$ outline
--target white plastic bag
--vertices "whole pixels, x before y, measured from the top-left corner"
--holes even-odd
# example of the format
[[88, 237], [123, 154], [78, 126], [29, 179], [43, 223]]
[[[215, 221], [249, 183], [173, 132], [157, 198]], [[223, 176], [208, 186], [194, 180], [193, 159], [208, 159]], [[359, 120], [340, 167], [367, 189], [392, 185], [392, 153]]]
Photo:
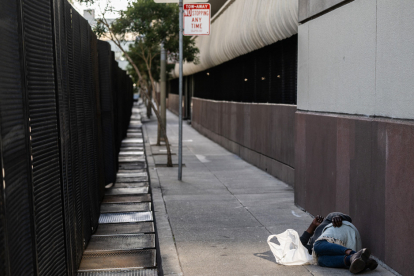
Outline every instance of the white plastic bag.
[[[280, 234], [276, 235], [270, 235], [267, 240], [271, 250], [276, 259], [276, 263], [283, 265], [298, 265], [313, 264], [313, 257], [309, 254], [307, 249], [303, 246], [300, 240], [298, 233], [294, 229], [289, 229], [284, 232]], [[269, 241], [275, 237], [279, 240], [280, 245], [274, 243]]]

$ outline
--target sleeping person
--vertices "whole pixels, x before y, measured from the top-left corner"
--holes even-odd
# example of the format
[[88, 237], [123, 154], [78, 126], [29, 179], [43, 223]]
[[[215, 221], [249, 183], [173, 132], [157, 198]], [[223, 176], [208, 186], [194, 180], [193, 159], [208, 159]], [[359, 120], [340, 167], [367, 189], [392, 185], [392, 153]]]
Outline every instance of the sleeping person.
[[338, 268], [347, 268], [354, 274], [362, 272], [368, 269], [373, 270], [377, 268], [378, 264], [374, 259], [370, 258], [370, 250], [362, 247], [361, 239], [358, 231], [352, 223], [351, 217], [339, 212], [334, 212], [329, 214], [324, 218], [318, 215], [314, 219], [307, 230], [300, 237], [301, 242], [313, 256], [318, 265], [325, 267]]

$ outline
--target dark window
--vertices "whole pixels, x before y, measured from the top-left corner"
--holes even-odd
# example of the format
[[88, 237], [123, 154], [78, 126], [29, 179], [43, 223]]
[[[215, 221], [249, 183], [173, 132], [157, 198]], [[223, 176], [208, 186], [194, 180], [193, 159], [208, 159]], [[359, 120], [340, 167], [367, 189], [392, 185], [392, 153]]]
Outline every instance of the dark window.
[[[279, 41], [273, 44], [239, 57], [207, 70], [194, 74], [194, 97], [223, 101], [269, 103], [296, 104], [297, 100], [297, 34], [289, 38]], [[178, 94], [178, 79], [174, 79], [169, 82], [170, 89], [170, 93]]]

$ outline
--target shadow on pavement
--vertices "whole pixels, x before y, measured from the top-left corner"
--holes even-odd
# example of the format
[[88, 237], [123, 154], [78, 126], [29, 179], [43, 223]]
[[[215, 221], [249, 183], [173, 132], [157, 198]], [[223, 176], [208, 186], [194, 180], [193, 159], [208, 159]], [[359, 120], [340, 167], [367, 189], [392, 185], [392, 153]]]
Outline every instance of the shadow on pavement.
[[272, 252], [270, 250], [262, 253], [254, 253], [253, 255], [257, 257], [261, 258], [274, 263], [277, 264], [275, 260], [275, 258]]

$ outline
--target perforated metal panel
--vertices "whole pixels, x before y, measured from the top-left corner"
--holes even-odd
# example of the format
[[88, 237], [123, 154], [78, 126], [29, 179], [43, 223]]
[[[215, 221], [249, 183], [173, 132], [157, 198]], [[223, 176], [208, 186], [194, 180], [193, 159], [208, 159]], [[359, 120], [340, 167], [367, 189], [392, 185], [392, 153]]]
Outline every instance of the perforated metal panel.
[[0, 171], [1, 169], [0, 176], [0, 274], [2, 275], [6, 275], [6, 262], [8, 268], [8, 261], [6, 261], [6, 248], [5, 241], [6, 243], [5, 236], [5, 216], [4, 203], [5, 205], [3, 194], [4, 190], [3, 189], [3, 175], [2, 170], [3, 172], [2, 151], [2, 145], [1, 134], [0, 137]]
[[93, 232], [97, 227], [99, 214], [99, 177], [97, 143], [96, 108], [94, 102], [95, 96], [94, 98], [93, 71], [91, 53], [91, 36], [90, 27], [86, 19], [80, 16], [80, 26], [81, 48], [82, 65], [81, 70], [83, 74], [82, 78], [83, 80], [83, 91], [82, 91], [85, 120], [86, 140], [82, 141], [86, 146], [86, 150], [85, 154], [87, 167], [87, 177], [88, 183], [86, 184], [89, 191], [89, 198], [91, 231]]
[[128, 131], [126, 132], [131, 133], [142, 133], [142, 130], [140, 129], [128, 129]]
[[130, 170], [126, 170], [120, 169], [119, 171], [118, 169], [118, 173], [141, 173], [146, 172], [146, 169], [142, 169]]
[[78, 272], [111, 270], [124, 269], [152, 268], [156, 266], [156, 254], [155, 250], [131, 250], [127, 251], [118, 251], [102, 253], [98, 253], [84, 254], [82, 262]]
[[157, 276], [158, 274], [157, 270], [155, 269], [142, 269], [138, 270], [130, 270], [110, 271], [90, 272], [81, 272], [76, 275], [80, 276], [122, 276]]
[[122, 172], [118, 172], [117, 174], [117, 178], [135, 178], [144, 177], [148, 177], [148, 172], [147, 174], [146, 170], [141, 171], [143, 172], [126, 171]]
[[[80, 263], [84, 246], [88, 241], [93, 230], [97, 227], [99, 216], [99, 203], [104, 193], [101, 130], [100, 95], [96, 38], [87, 23], [65, 0], [13, 1], [0, 0], [1, 7], [0, 16], [2, 23], [0, 27], [1, 42], [0, 73], [3, 77], [0, 83], [0, 158], [1, 162], [0, 203], [0, 275], [57, 275], [72, 274]], [[119, 145], [126, 134], [132, 105], [132, 82], [123, 70], [117, 69], [117, 75], [110, 74], [108, 80], [117, 79], [117, 86], [119, 121]], [[116, 66], [112, 58], [110, 66]]]
[[20, 42], [19, 31], [21, 27], [19, 23], [19, 15], [20, 8], [17, 1], [11, 1], [1, 0], [0, 19], [1, 17], [0, 32], [1, 39], [0, 48], [0, 73], [3, 77], [0, 83], [0, 133], [1, 173], [0, 218], [0, 275], [32, 275], [35, 269], [34, 256], [34, 237], [32, 219], [31, 185], [28, 143], [29, 139], [27, 124], [25, 95], [21, 60], [22, 54], [19, 48]]
[[26, 82], [31, 133], [31, 150], [33, 159], [32, 164], [34, 208], [35, 212], [34, 216], [38, 267], [39, 274], [46, 275], [66, 274], [65, 236], [64, 231], [62, 192], [61, 185], [58, 125], [56, 99], [55, 66], [52, 13], [51, 1], [47, 0], [32, 1], [23, 0], [22, 5]]
[[84, 254], [88, 254], [96, 252], [120, 250], [146, 249], [155, 248], [155, 234], [123, 234], [121, 235], [109, 235], [107, 236], [103, 235], [101, 236], [93, 235]]
[[153, 220], [152, 216], [152, 212], [131, 212], [127, 213], [105, 213], [100, 215], [99, 222], [100, 224], [113, 223], [117, 223], [136, 222], [151, 221]]
[[142, 151], [121, 151], [119, 154], [120, 156], [131, 155], [143, 156], [144, 154], [144, 152]]
[[146, 162], [142, 162], [136, 163], [127, 162], [125, 163], [121, 163], [119, 167], [119, 169], [126, 170], [130, 170], [143, 169], [147, 168], [147, 166]]
[[114, 188], [132, 188], [145, 187], [149, 187], [149, 183], [147, 182], [137, 182], [125, 183], [119, 182], [121, 183], [116, 182], [118, 183], [115, 183]]
[[69, 86], [71, 91], [70, 96], [70, 124], [72, 167], [73, 201], [73, 212], [75, 217], [74, 230], [74, 239], [72, 243], [75, 253], [75, 267], [78, 267], [81, 261], [84, 245], [84, 221], [89, 220], [89, 211], [84, 207], [82, 202], [84, 198], [82, 188], [85, 183], [82, 154], [83, 145], [79, 143], [83, 138], [83, 117], [81, 92], [79, 65], [81, 67], [79, 53], [80, 44], [78, 35], [73, 35], [79, 33], [78, 15], [73, 10], [70, 4], [65, 1], [65, 25], [68, 56]]
[[105, 185], [104, 153], [103, 136], [102, 122], [101, 113], [102, 113], [101, 106], [101, 102], [99, 76], [99, 66], [97, 44], [98, 40], [96, 36], [92, 31], [91, 27], [87, 24], [87, 29], [89, 33], [90, 41], [90, 52], [92, 71], [92, 86], [93, 88], [91, 92], [92, 100], [91, 102], [95, 113], [93, 118], [94, 132], [94, 149], [96, 153], [96, 159], [95, 159], [97, 170], [96, 182], [98, 193], [98, 199], [97, 206], [99, 211], [99, 205], [104, 195]]
[[122, 150], [123, 152], [128, 151], [143, 151], [143, 146], [138, 146], [140, 147], [134, 146], [125, 146], [127, 147], [122, 147]]
[[131, 178], [123, 177], [118, 177], [116, 183], [133, 183], [148, 182], [148, 177], [146, 176], [142, 176], [144, 177], [135, 177]]
[[127, 137], [132, 138], [141, 138], [144, 136], [140, 133], [127, 133]]
[[147, 203], [103, 203], [101, 206], [101, 214], [104, 213], [113, 213], [132, 212], [136, 212], [151, 211], [151, 207], [150, 203], [146, 202]]
[[127, 223], [107, 224], [103, 224], [99, 225], [95, 235], [109, 235], [128, 234], [149, 233], [153, 233], [154, 231], [154, 226], [153, 222], [138, 222], [136, 223]]
[[147, 172], [143, 171], [145, 172], [122, 172], [124, 173], [119, 172], [117, 173], [117, 177], [122, 178], [129, 178], [133, 177], [131, 178], [138, 177], [148, 177], [148, 176]]
[[124, 144], [137, 144], [135, 143], [141, 144], [143, 143], [143, 139], [135, 138], [127, 138], [129, 139], [125, 139], [121, 142]]
[[134, 196], [126, 195], [106, 195], [104, 198], [103, 203], [114, 203], [133, 202], [150, 202], [151, 200], [151, 195], [149, 194], [144, 194], [142, 195], [132, 195]]
[[64, 222], [66, 249], [66, 255], [68, 274], [73, 274], [77, 270], [76, 255], [76, 209], [74, 208], [75, 196], [74, 182], [73, 177], [74, 173], [72, 164], [73, 160], [72, 147], [71, 126], [70, 117], [71, 119], [70, 94], [70, 69], [72, 60], [68, 59], [70, 55], [69, 51], [73, 48], [68, 43], [68, 32], [71, 32], [70, 14], [67, 14], [67, 3], [63, 0], [54, 0], [54, 22], [55, 52], [57, 84], [57, 101], [59, 113], [60, 145], [60, 152], [63, 199]]
[[107, 189], [106, 194], [107, 195], [124, 195], [143, 194], [147, 194], [148, 192], [148, 187], [144, 187], [140, 188], [115, 188]]
[[121, 157], [121, 155], [118, 159], [119, 163], [122, 164], [134, 164], [145, 163], [145, 157], [139, 157], [131, 156]]
[[[76, 149], [75, 164], [77, 168], [76, 177], [75, 181], [77, 190], [77, 198], [79, 198], [77, 205], [78, 220], [77, 225], [77, 232], [80, 238], [77, 238], [78, 245], [83, 249], [90, 239], [91, 233], [91, 220], [89, 190], [89, 178], [87, 156], [87, 143], [85, 111], [84, 86], [84, 79], [85, 77], [82, 70], [83, 66], [82, 61], [83, 58], [82, 53], [80, 17], [82, 17], [72, 8], [73, 48], [73, 84], [74, 88], [73, 92], [74, 98], [72, 102], [74, 109], [72, 114], [76, 114], [76, 125], [72, 125], [72, 129], [76, 129], [77, 133], [77, 141], [74, 141], [73, 145]], [[77, 255], [77, 260], [80, 262], [82, 255]]]
[[111, 76], [112, 72], [111, 63], [111, 49], [108, 42], [100, 41], [97, 42], [99, 57], [99, 69], [101, 98], [102, 116], [103, 138], [105, 155], [104, 153], [105, 171], [105, 184], [111, 183], [115, 182], [116, 164], [115, 156], [116, 152], [114, 136], [114, 121], [112, 91], [112, 80]]

